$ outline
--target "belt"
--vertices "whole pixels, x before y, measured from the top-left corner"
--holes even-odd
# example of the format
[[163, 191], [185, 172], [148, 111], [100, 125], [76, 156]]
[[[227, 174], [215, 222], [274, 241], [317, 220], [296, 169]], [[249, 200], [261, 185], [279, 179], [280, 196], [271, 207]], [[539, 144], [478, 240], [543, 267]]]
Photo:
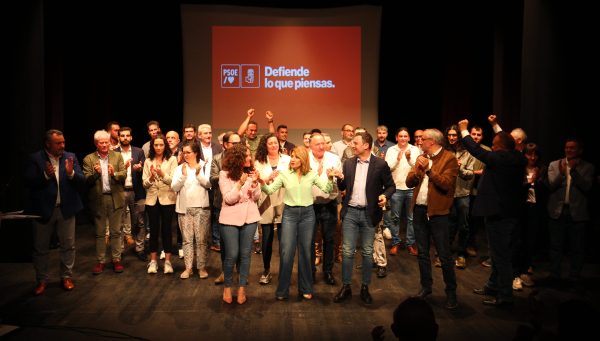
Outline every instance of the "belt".
[[367, 208], [367, 206], [349, 206], [349, 208], [352, 208], [358, 210], [366, 210]]
[[124, 191], [133, 191], [133, 187], [126, 187], [125, 186]]
[[335, 201], [334, 199], [330, 199], [325, 202], [314, 203], [314, 205], [328, 205]]
[[426, 208], [427, 208], [427, 205], [425, 205], [415, 204], [415, 207]]

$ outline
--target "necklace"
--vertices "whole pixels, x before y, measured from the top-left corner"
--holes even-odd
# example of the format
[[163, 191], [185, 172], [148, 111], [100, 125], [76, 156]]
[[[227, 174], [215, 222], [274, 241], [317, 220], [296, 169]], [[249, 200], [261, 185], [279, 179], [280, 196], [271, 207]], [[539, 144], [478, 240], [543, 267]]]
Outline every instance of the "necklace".
[[278, 164], [279, 158], [279, 154], [277, 154], [277, 155], [273, 157], [269, 155], [268, 158], [269, 162], [271, 166], [277, 166]]

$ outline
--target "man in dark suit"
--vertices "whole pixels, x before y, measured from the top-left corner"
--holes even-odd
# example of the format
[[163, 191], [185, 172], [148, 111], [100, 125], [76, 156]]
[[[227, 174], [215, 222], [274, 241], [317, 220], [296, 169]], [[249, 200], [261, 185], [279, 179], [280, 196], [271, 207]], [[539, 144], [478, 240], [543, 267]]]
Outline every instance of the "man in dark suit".
[[288, 136], [288, 129], [287, 125], [281, 124], [277, 126], [276, 134], [280, 147], [280, 152], [283, 154], [290, 155], [295, 146], [295, 145], [287, 140]]
[[352, 145], [355, 155], [343, 164], [343, 174], [339, 174], [338, 186], [341, 191], [346, 190], [341, 213], [343, 221], [343, 249], [342, 276], [343, 286], [333, 301], [338, 304], [351, 296], [351, 281], [353, 269], [353, 261], [357, 240], [360, 236], [361, 243], [360, 247], [362, 254], [362, 281], [360, 297], [367, 305], [373, 302], [367, 286], [370, 284], [373, 261], [372, 257], [375, 226], [382, 220], [382, 209], [395, 191], [395, 186], [390, 169], [385, 161], [371, 154], [371, 147], [374, 139], [368, 132], [359, 132], [353, 138]]
[[198, 138], [200, 142], [201, 152], [200, 158], [209, 164], [212, 160], [213, 156], [218, 154], [222, 152], [223, 150], [222, 146], [218, 143], [212, 143], [212, 127], [208, 124], [202, 124], [198, 126]]
[[83, 207], [79, 192], [81, 186], [84, 182], [84, 176], [74, 153], [64, 152], [65, 146], [64, 134], [60, 130], [51, 129], [45, 133], [45, 149], [41, 150], [30, 155], [25, 170], [25, 181], [30, 190], [25, 213], [42, 217], [33, 222], [34, 242], [33, 262], [36, 273], [37, 286], [34, 291], [35, 296], [43, 294], [47, 285], [48, 277], [48, 259], [50, 238], [56, 229], [60, 246], [62, 288], [69, 291], [73, 289], [72, 272], [75, 259], [75, 216]]
[[[129, 247], [135, 243], [135, 252], [141, 260], [147, 261], [147, 257], [144, 251], [144, 242], [146, 234], [146, 229], [144, 221], [144, 215], [146, 191], [143, 186], [142, 178], [143, 166], [145, 159], [144, 153], [142, 149], [131, 145], [132, 138], [132, 129], [129, 127], [122, 127], [119, 133], [119, 141], [120, 145], [115, 151], [120, 152], [123, 158], [127, 174], [124, 188], [125, 204], [129, 209], [129, 214], [126, 213], [127, 210], [123, 210], [122, 224], [125, 241]], [[133, 231], [135, 238], [131, 235]]]
[[484, 300], [483, 304], [495, 306], [513, 305], [512, 287], [513, 273], [512, 269], [510, 240], [525, 202], [525, 194], [522, 184], [525, 174], [526, 159], [519, 151], [515, 150], [515, 139], [509, 134], [500, 130], [493, 138], [492, 151], [487, 151], [474, 141], [468, 131], [468, 120], [461, 120], [458, 125], [463, 139], [463, 144], [469, 153], [485, 164], [485, 171], [480, 180], [478, 190], [478, 196], [473, 208], [473, 215], [484, 217], [491, 257], [493, 265], [489, 280], [482, 289], [474, 289], [474, 293], [493, 297]]
[[113, 268], [114, 272], [121, 273], [124, 269], [121, 263], [121, 230], [122, 212], [125, 204], [124, 191], [123, 187], [127, 173], [121, 154], [109, 149], [109, 134], [103, 130], [98, 130], [94, 135], [94, 140], [97, 150], [84, 158], [83, 165], [83, 171], [88, 189], [89, 206], [92, 214], [96, 233], [96, 244], [97, 262], [93, 269], [93, 274], [99, 274], [103, 272], [105, 266], [106, 248], [105, 238], [106, 220], [109, 221], [110, 240]]

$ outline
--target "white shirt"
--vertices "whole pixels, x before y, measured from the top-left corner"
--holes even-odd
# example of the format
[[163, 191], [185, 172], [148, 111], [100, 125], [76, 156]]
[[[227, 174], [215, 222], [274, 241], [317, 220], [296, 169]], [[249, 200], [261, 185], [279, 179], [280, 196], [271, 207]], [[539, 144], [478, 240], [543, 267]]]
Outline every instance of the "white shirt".
[[[125, 187], [127, 188], [131, 188], [133, 187], [131, 171], [132, 170], [132, 166], [130, 163], [130, 165], [127, 169], [127, 176], [125, 182]], [[128, 151], [124, 151], [121, 147], [121, 154], [123, 158], [125, 164], [127, 164], [128, 160], [132, 159], [132, 150], [131, 146], [130, 146]]]
[[[171, 188], [177, 193], [176, 206], [176, 212], [180, 214], [185, 214], [188, 207], [192, 207], [209, 208], [209, 197], [208, 190], [211, 186], [206, 169], [211, 167], [205, 167], [205, 164], [201, 159], [200, 164], [203, 168], [197, 176], [196, 174], [196, 170], [189, 167], [187, 163], [184, 163], [178, 166], [175, 170], [171, 184]], [[183, 176], [182, 170], [183, 166], [187, 168], [187, 176]]]
[[[412, 189], [406, 186], [406, 179], [409, 172], [416, 162], [417, 157], [422, 153], [419, 148], [408, 143], [405, 150], [410, 150], [410, 160], [407, 160], [400, 148], [397, 144], [388, 149], [385, 158], [386, 162], [390, 168], [392, 175], [394, 181], [397, 189], [402, 190]], [[402, 152], [402, 156], [400, 160], [398, 160], [398, 155]]]
[[[321, 160], [320, 161], [316, 159], [311, 150], [309, 153], [309, 158], [311, 170], [318, 174], [319, 163], [322, 163], [322, 172], [319, 177], [328, 182], [327, 169], [333, 168], [341, 171], [342, 167], [340, 159], [335, 153], [325, 152]], [[312, 186], [312, 192], [315, 204], [322, 204], [327, 203], [337, 198], [339, 194], [339, 191], [337, 187], [336, 182], [334, 182], [334, 188], [330, 193], [326, 193], [316, 186]]]
[[368, 175], [368, 170], [371, 160], [371, 158], [376, 157], [371, 154], [368, 160], [363, 161], [357, 158], [355, 175], [352, 193], [351, 197], [348, 204], [351, 206], [367, 206], [368, 202], [366, 196], [366, 183]]
[[212, 154], [212, 148], [210, 143], [207, 148], [206, 146], [205, 146], [201, 143], [200, 143], [202, 150], [204, 158], [204, 161], [208, 163], [210, 166], [212, 159], [213, 155]]
[[565, 195], [564, 204], [569, 204], [570, 202], [569, 198], [570, 198], [571, 177], [570, 172], [571, 174], [571, 168], [567, 159], [565, 159], [566, 169], [566, 184]]
[[[427, 199], [428, 191], [428, 187], [429, 177], [425, 174], [422, 181], [415, 203], [418, 205], [428, 205]], [[432, 162], [431, 157], [433, 157], [440, 153], [443, 149], [441, 146], [435, 153], [430, 156], [427, 156], [429, 160], [428, 159], [429, 163], [427, 170], [430, 170], [432, 166], [433, 160]]]
[[[52, 155], [46, 152], [48, 156], [50, 161], [54, 168], [54, 173], [57, 184], [57, 194], [56, 205], [60, 205], [60, 185], [59, 181], [60, 181], [59, 171], [60, 163], [59, 165], [60, 159], [61, 158], [56, 158]], [[49, 178], [44, 171], [44, 175], [45, 175], [48, 180]]]

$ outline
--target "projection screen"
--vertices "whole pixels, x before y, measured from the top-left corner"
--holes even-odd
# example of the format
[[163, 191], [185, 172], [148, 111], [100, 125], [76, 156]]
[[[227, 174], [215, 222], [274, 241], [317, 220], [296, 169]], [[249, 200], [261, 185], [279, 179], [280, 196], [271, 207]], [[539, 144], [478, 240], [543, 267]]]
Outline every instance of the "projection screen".
[[325, 9], [275, 9], [248, 7], [193, 5], [181, 5], [184, 78], [184, 107], [183, 122], [195, 124], [208, 123], [212, 125], [214, 135], [229, 130], [236, 131], [246, 117], [248, 108], [256, 109], [255, 119], [262, 134], [267, 131], [266, 110], [274, 112], [274, 125], [284, 124], [288, 126], [290, 142], [301, 144], [303, 132], [316, 128], [331, 134], [333, 141], [339, 140], [341, 127], [345, 123], [363, 127], [374, 134], [377, 123], [378, 70], [381, 8], [373, 6], [359, 6]]

